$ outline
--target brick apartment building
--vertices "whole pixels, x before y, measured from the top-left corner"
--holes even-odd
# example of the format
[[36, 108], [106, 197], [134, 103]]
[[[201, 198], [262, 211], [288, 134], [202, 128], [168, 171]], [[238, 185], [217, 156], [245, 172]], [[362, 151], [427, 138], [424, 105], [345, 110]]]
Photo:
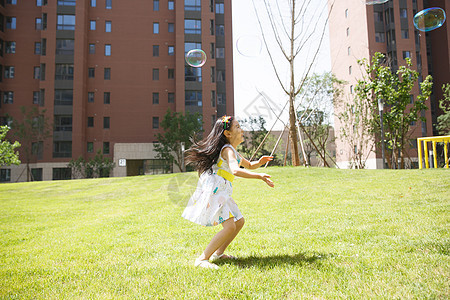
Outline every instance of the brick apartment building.
[[[450, 82], [450, 33], [447, 20], [442, 27], [426, 33], [419, 31], [414, 27], [413, 20], [414, 15], [425, 8], [434, 7], [440, 7], [446, 12], [450, 11], [450, 0], [436, 0], [432, 1], [414, 0], [390, 0], [384, 4], [374, 5], [366, 5], [360, 0], [342, 0], [336, 1], [328, 0], [329, 6], [334, 2], [329, 21], [332, 71], [340, 79], [348, 82], [344, 90], [344, 99], [351, 100], [354, 96], [354, 88], [362, 73], [357, 63], [358, 59], [367, 58], [369, 61], [375, 52], [383, 52], [392, 63], [391, 67], [395, 72], [401, 65], [405, 65], [405, 57], [411, 57], [413, 68], [420, 72], [420, 82], [429, 74], [433, 76], [433, 94], [427, 104], [429, 109], [424, 112], [427, 122], [418, 122], [410, 127], [413, 132], [412, 138], [436, 135], [435, 125], [437, 116], [441, 113], [438, 103], [442, 96], [442, 84]], [[335, 118], [336, 144], [336, 158], [339, 165], [344, 168], [349, 165], [349, 153], [354, 150], [339, 139], [341, 125], [339, 119]], [[365, 165], [369, 168], [382, 168], [382, 160], [381, 153], [371, 152]], [[413, 145], [409, 150], [413, 163], [417, 163], [417, 146]], [[419, 89], [417, 85], [413, 89], [414, 96], [418, 95]]]
[[[144, 0], [0, 0], [0, 120], [3, 125], [10, 122], [7, 116], [21, 118], [20, 107], [34, 107], [44, 110], [53, 125], [51, 137], [43, 141], [35, 141], [36, 154], [31, 164], [32, 180], [71, 179], [71, 174], [66, 164], [73, 158], [83, 157], [88, 160], [99, 150], [116, 163], [112, 176], [122, 176], [161, 172], [165, 163], [157, 159], [153, 147], [157, 133], [163, 133], [159, 124], [168, 109], [179, 112], [201, 112], [205, 128], [209, 128], [219, 115], [234, 114], [233, 91], [231, 0]], [[0, 182], [26, 181], [25, 164], [18, 166], [0, 167]], [[185, 63], [185, 52], [195, 48], [202, 48], [209, 58], [202, 68], [192, 68]]]

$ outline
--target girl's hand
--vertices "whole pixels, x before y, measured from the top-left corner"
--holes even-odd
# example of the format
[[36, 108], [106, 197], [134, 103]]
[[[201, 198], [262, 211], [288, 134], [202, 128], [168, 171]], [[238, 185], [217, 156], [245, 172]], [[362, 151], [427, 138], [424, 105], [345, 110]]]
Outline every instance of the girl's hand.
[[263, 156], [259, 159], [258, 164], [263, 165], [267, 163], [268, 162], [273, 160], [273, 156]]
[[268, 185], [273, 188], [274, 187], [274, 183], [273, 182], [270, 178], [271, 176], [267, 174], [261, 173], [260, 172], [260, 176], [263, 181]]

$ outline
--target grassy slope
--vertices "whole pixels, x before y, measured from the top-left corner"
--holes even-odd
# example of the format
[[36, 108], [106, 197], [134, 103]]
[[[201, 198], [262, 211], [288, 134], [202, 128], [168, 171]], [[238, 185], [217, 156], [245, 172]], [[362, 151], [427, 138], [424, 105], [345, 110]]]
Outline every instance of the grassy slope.
[[229, 249], [229, 253], [241, 257], [237, 262], [223, 262], [219, 271], [196, 269], [191, 264], [219, 227], [205, 228], [188, 222], [180, 217], [187, 195], [196, 181], [195, 173], [105, 179], [7, 184], [0, 184], [0, 298], [221, 298], [226, 299], [259, 298], [263, 299], [284, 298], [448, 298], [450, 293], [449, 225], [450, 179], [449, 170], [345, 170], [310, 168], [273, 168], [265, 170], [273, 176], [277, 188], [271, 190], [261, 181], [238, 179], [234, 181], [234, 196], [247, 221], [243, 230]]

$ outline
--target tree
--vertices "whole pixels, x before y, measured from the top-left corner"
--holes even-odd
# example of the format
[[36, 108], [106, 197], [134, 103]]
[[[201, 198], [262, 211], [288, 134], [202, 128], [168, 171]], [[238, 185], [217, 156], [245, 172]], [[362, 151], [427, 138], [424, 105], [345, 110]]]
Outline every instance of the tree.
[[15, 119], [13, 118], [12, 124], [13, 134], [18, 138], [22, 145], [21, 152], [25, 159], [27, 175], [27, 181], [30, 181], [30, 174], [31, 174], [29, 165], [34, 157], [35, 158], [38, 152], [42, 150], [44, 140], [51, 136], [51, 125], [49, 122], [49, 118], [45, 116], [46, 110], [39, 110], [36, 106], [28, 110], [23, 105], [20, 109], [22, 116], [21, 120]]
[[108, 177], [115, 166], [115, 164], [110, 158], [104, 157], [99, 149], [94, 158], [88, 161], [87, 161], [81, 156], [75, 160], [73, 159], [69, 162], [68, 167], [71, 168], [72, 173], [72, 177], [77, 179], [82, 178], [93, 178]]
[[[238, 150], [244, 157], [250, 158], [254, 154], [255, 157], [259, 157], [272, 154], [270, 147], [272, 143], [273, 139], [270, 135], [267, 139], [270, 139], [269, 143], [264, 143], [259, 149], [257, 148], [260, 146], [268, 131], [265, 127], [266, 122], [263, 117], [259, 116], [258, 118], [254, 117], [255, 118], [250, 117], [239, 121], [241, 126], [245, 131], [245, 135], [244, 142], [238, 146]], [[273, 162], [272, 160], [271, 165], [275, 165], [279, 163], [276, 159], [276, 154]], [[258, 149], [258, 150], [255, 154], [255, 151]]]
[[7, 133], [11, 129], [7, 126], [0, 126], [0, 166], [9, 166], [12, 164], [18, 165], [21, 163], [19, 159], [19, 153], [14, 150], [19, 147], [20, 147], [20, 143], [17, 141], [13, 142], [15, 143], [10, 143], [6, 138]]
[[[372, 58], [371, 65], [365, 59], [357, 61], [366, 73], [356, 86], [355, 109], [361, 108], [362, 115], [357, 114], [353, 117], [362, 117], [365, 119], [355, 120], [363, 125], [369, 134], [376, 137], [378, 147], [383, 139], [386, 144], [387, 161], [390, 168], [404, 168], [404, 161], [406, 156], [408, 156], [406, 149], [409, 144], [409, 140], [413, 132], [410, 129], [411, 124], [419, 120], [425, 121], [425, 117], [421, 117], [421, 112], [427, 110], [426, 102], [431, 94], [432, 88], [432, 78], [429, 74], [424, 81], [420, 83], [420, 93], [414, 100], [411, 92], [418, 79], [419, 75], [417, 71], [411, 69], [412, 64], [410, 59], [406, 57], [406, 65], [401, 67], [394, 73], [389, 66], [384, 65], [384, 55], [377, 52]], [[384, 102], [383, 120], [384, 132], [383, 138], [381, 135], [381, 125], [379, 117], [378, 104], [379, 100]], [[396, 164], [400, 159], [400, 165]]]
[[[327, 152], [326, 146], [329, 140], [330, 126], [330, 118], [333, 113], [333, 103], [338, 102], [341, 97], [343, 88], [342, 87], [345, 82], [336, 78], [336, 76], [330, 72], [326, 72], [322, 74], [314, 74], [306, 79], [299, 95], [301, 103], [297, 109], [297, 117], [301, 128], [304, 128], [305, 133], [308, 138], [305, 141], [305, 150], [308, 162], [310, 165], [310, 159], [313, 152], [318, 150], [323, 161], [323, 165], [327, 166], [326, 157], [327, 155], [331, 157]], [[309, 140], [310, 137], [313, 141]]]
[[443, 88], [443, 96], [444, 98], [439, 101], [439, 106], [442, 110], [444, 113], [441, 115], [437, 117], [437, 124], [436, 128], [438, 129], [439, 134], [444, 135], [450, 135], [450, 83], [448, 83], [443, 85], [442, 90]]
[[158, 142], [155, 146], [155, 151], [158, 152], [158, 158], [166, 160], [170, 164], [176, 164], [181, 172], [183, 171], [184, 167], [182, 163], [183, 157], [181, 143], [183, 143], [186, 150], [192, 145], [191, 137], [198, 135], [202, 132], [202, 124], [201, 117], [198, 113], [194, 114], [187, 112], [184, 114], [176, 112], [173, 112], [169, 109], [165, 115], [161, 123], [161, 127], [165, 130], [164, 134], [157, 133]]
[[[281, 71], [279, 66], [275, 63], [274, 58], [276, 49], [270, 49], [265, 32], [262, 25], [255, 1], [252, 2], [255, 10], [265, 46], [270, 58], [271, 63], [277, 79], [283, 91], [289, 98], [289, 135], [291, 143], [292, 165], [296, 166], [300, 165], [296, 125], [297, 125], [296, 115], [294, 106], [295, 100], [302, 89], [304, 82], [313, 66], [320, 49], [325, 33], [328, 18], [320, 31], [316, 30], [320, 21], [321, 12], [318, 16], [316, 10], [312, 12], [313, 1], [306, 0], [300, 1], [293, 0], [280, 2], [286, 6], [280, 9], [279, 1], [272, 1], [264, 0], [265, 11], [270, 24], [270, 29], [272, 33], [282, 57], [287, 61], [289, 68], [289, 83], [284, 83], [281, 78]], [[310, 62], [303, 80], [296, 82], [295, 77], [295, 66], [296, 58], [303, 56], [307, 58], [311, 49], [306, 49], [304, 45], [312, 46], [311, 40], [315, 32], [321, 32], [318, 46]], [[289, 11], [289, 17], [283, 17], [283, 11]], [[331, 12], [333, 5], [331, 5], [330, 12]], [[284, 24], [287, 20], [289, 24]], [[270, 3], [275, 2], [275, 5]], [[296, 5], [299, 1], [299, 6]]]

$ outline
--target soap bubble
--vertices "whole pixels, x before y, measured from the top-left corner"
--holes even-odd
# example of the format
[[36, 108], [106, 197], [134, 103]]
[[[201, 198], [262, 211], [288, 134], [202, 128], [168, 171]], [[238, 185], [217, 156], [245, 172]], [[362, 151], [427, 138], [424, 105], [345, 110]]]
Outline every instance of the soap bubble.
[[366, 5], [371, 5], [382, 4], [387, 2], [390, 0], [366, 0], [368, 1], [364, 1]]
[[262, 48], [262, 43], [260, 39], [256, 36], [245, 35], [240, 37], [239, 37], [236, 42], [236, 48], [239, 53], [244, 56], [249, 57], [256, 57], [260, 55]]
[[442, 26], [446, 19], [446, 15], [443, 9], [437, 7], [433, 7], [421, 11], [417, 13], [414, 17], [414, 25], [418, 30], [426, 32], [436, 29]]
[[193, 67], [201, 67], [206, 63], [207, 57], [204, 51], [200, 49], [191, 49], [186, 55], [185, 59], [187, 63], [188, 64]]

